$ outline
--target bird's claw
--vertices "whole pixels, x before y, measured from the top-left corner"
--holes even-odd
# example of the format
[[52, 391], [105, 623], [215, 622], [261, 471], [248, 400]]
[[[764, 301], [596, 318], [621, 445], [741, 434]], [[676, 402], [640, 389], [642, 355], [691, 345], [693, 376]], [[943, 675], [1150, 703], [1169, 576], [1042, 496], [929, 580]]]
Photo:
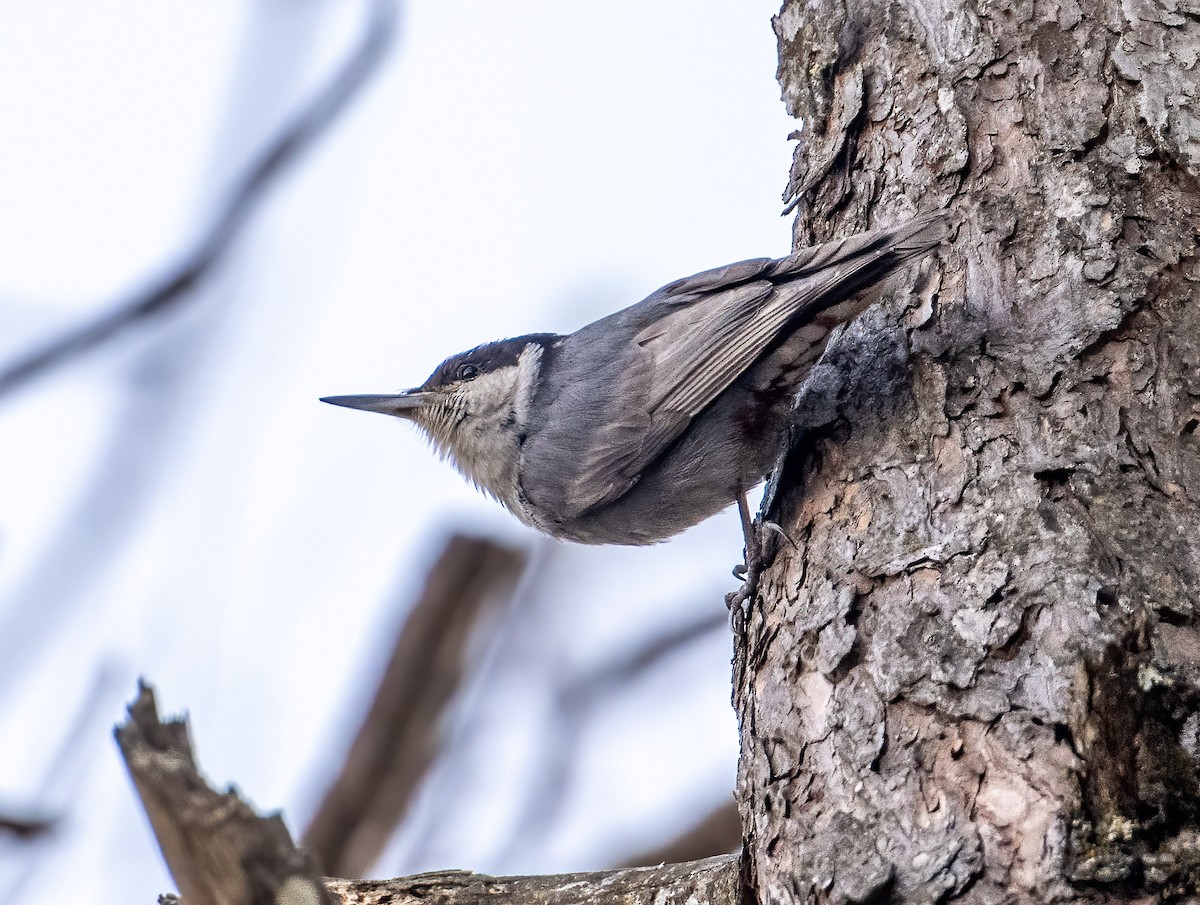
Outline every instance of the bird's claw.
[[760, 529], [768, 529], [785, 540], [793, 550], [799, 550], [798, 546], [778, 523], [771, 521], [763, 520], [760, 524]]
[[[755, 594], [764, 563], [764, 538], [761, 528], [755, 524], [750, 516], [748, 506], [744, 494], [738, 494], [738, 504], [745, 541], [745, 562], [733, 567], [733, 575], [742, 581], [741, 589], [726, 595], [725, 601], [732, 620], [736, 620], [741, 615], [746, 604]], [[782, 529], [772, 523], [763, 522], [763, 525], [771, 525], [782, 533]]]

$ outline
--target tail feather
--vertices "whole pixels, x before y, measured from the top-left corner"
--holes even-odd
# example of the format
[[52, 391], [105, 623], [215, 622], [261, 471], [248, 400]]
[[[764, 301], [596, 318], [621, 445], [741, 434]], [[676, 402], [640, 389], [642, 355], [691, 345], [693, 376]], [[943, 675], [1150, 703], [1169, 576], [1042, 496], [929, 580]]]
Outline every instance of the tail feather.
[[775, 261], [769, 271], [770, 278], [781, 282], [805, 278], [823, 270], [847, 270], [847, 277], [856, 272], [870, 274], [858, 288], [912, 258], [929, 252], [950, 237], [950, 223], [945, 211], [934, 211], [913, 218], [900, 225], [866, 232], [803, 249], [792, 255]]

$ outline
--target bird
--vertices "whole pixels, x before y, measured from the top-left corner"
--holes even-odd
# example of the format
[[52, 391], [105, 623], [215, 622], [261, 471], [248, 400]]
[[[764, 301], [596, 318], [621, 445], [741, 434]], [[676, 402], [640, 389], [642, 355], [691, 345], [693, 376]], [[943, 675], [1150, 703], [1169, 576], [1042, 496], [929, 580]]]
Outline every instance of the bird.
[[747, 561], [752, 555], [745, 495], [770, 472], [783, 446], [797, 391], [825, 349], [832, 333], [876, 301], [865, 291], [911, 259], [926, 255], [947, 238], [946, 216], [934, 211], [888, 227], [805, 248], [783, 258], [759, 258], [712, 269], [669, 283], [638, 302], [565, 335], [534, 333], [484, 344], [446, 359], [420, 386], [394, 394], [328, 396], [322, 402], [393, 416], [414, 423], [464, 476], [526, 524], [552, 537], [587, 544], [646, 545], [662, 541], [738, 502], [747, 536]]

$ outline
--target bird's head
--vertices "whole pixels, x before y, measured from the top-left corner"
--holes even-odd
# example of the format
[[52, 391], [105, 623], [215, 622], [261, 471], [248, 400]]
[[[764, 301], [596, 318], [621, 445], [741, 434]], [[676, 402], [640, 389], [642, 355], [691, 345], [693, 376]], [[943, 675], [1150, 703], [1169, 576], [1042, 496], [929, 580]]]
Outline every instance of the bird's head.
[[513, 466], [528, 405], [535, 391], [543, 351], [557, 336], [550, 334], [534, 334], [485, 344], [446, 359], [420, 386], [391, 395], [357, 395], [324, 397], [321, 401], [347, 407], [386, 414], [412, 421], [426, 433], [438, 451], [484, 489], [500, 496], [500, 484], [510, 462]]

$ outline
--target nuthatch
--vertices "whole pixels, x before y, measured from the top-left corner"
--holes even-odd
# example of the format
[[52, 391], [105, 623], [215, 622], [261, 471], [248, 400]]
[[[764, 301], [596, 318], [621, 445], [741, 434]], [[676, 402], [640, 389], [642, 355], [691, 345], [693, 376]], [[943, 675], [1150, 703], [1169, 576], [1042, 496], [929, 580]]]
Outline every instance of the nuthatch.
[[555, 537], [586, 543], [639, 545], [661, 541], [717, 513], [762, 480], [778, 458], [797, 390], [822, 353], [832, 331], [870, 305], [862, 292], [908, 260], [927, 253], [945, 238], [944, 215], [936, 212], [887, 228], [804, 249], [782, 259], [750, 259], [669, 283], [640, 302], [601, 319], [569, 335], [532, 334], [485, 344], [445, 360], [421, 386], [393, 395], [332, 396], [322, 401], [409, 419], [428, 435], [436, 449], [478, 487], [496, 498], [521, 521]]

